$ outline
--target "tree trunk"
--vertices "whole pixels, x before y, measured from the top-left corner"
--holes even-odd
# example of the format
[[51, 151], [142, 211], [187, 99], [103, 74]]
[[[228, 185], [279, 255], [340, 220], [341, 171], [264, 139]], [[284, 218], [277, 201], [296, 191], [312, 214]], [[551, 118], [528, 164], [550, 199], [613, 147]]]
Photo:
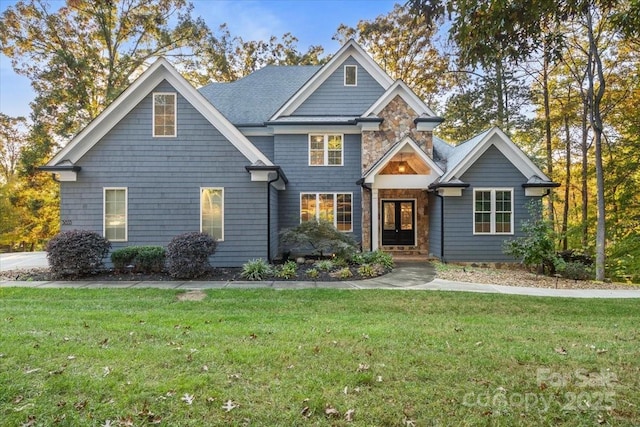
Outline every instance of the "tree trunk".
[[[553, 179], [553, 161], [552, 142], [551, 127], [550, 108], [549, 83], [548, 79], [549, 75], [549, 56], [550, 56], [548, 43], [544, 43], [543, 62], [543, 71], [542, 76], [543, 82], [543, 93], [544, 115], [546, 149], [547, 174], [550, 179]], [[553, 227], [554, 221], [554, 194], [552, 191], [548, 197], [548, 212], [549, 220]]]
[[568, 221], [569, 203], [571, 179], [571, 146], [570, 133], [569, 118], [565, 114], [564, 120], [566, 151], [566, 171], [564, 194], [564, 201], [561, 236], [562, 234], [562, 248], [565, 252], [568, 248], [568, 238], [567, 234], [568, 228]]
[[[605, 90], [606, 81], [604, 75], [602, 61], [595, 37], [594, 32], [593, 18], [590, 9], [586, 11], [586, 17], [589, 45], [588, 77], [589, 83], [590, 119], [591, 125], [594, 131], [595, 147], [596, 183], [597, 191], [597, 218], [596, 241], [596, 280], [601, 281], [605, 279], [605, 260], [606, 232], [603, 167], [602, 156], [602, 140], [603, 126], [600, 108], [601, 103]], [[596, 74], [598, 86], [596, 91]]]
[[581, 219], [581, 237], [582, 248], [584, 249], [588, 247], [589, 236], [588, 225], [588, 203], [589, 199], [588, 186], [588, 138], [589, 134], [588, 123], [588, 101], [586, 97], [583, 98], [583, 110], [581, 127], [582, 131], [581, 146]]

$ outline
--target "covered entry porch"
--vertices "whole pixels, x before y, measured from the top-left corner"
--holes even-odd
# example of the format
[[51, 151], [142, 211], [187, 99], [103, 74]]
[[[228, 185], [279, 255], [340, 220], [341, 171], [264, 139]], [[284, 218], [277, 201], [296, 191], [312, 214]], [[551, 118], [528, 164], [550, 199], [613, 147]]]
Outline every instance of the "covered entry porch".
[[410, 255], [428, 255], [429, 248], [428, 186], [443, 174], [442, 170], [411, 138], [407, 137], [393, 146], [383, 157], [366, 172], [360, 184], [364, 187], [362, 208], [363, 216], [363, 250], [374, 250], [381, 249], [395, 254]]

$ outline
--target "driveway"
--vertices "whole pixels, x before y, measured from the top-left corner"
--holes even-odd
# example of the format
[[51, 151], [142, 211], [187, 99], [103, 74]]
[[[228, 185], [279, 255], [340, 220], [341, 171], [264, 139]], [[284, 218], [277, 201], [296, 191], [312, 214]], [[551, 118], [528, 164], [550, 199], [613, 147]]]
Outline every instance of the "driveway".
[[40, 267], [48, 267], [48, 262], [46, 256], [46, 252], [42, 251], [43, 252], [21, 252], [0, 254], [0, 271], [5, 271], [17, 269], [24, 269]]

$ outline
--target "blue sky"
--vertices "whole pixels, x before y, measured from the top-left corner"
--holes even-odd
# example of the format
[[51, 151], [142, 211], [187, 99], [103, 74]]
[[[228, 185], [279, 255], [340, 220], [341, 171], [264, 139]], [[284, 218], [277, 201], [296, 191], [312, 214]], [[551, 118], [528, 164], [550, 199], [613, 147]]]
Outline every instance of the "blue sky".
[[[331, 39], [337, 28], [342, 23], [353, 26], [360, 20], [364, 19], [368, 20], [389, 12], [398, 1], [386, 0], [267, 0], [260, 1], [245, 0], [192, 0], [195, 7], [194, 15], [203, 17], [211, 29], [216, 29], [221, 23], [227, 23], [232, 34], [241, 36], [245, 40], [267, 39], [272, 35], [281, 36], [288, 31], [299, 39], [299, 49], [304, 50], [311, 45], [320, 45], [325, 48], [325, 52], [332, 53], [338, 50], [339, 44]], [[28, 79], [13, 72], [9, 59], [0, 53], [0, 112], [12, 116], [28, 116], [30, 111], [29, 104], [34, 95]], [[0, 13], [14, 4], [14, 0], [0, 0]], [[61, 6], [65, 2], [58, 0], [49, 0], [52, 10]]]

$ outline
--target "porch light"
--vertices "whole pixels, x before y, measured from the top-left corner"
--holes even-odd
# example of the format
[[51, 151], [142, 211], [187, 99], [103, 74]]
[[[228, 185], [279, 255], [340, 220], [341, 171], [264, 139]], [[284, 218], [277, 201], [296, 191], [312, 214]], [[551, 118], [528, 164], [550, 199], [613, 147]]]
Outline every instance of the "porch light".
[[405, 169], [405, 164], [404, 162], [400, 162], [398, 169], [398, 172], [403, 173], [405, 172], [406, 168]]

